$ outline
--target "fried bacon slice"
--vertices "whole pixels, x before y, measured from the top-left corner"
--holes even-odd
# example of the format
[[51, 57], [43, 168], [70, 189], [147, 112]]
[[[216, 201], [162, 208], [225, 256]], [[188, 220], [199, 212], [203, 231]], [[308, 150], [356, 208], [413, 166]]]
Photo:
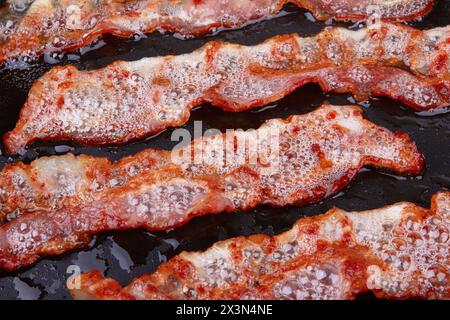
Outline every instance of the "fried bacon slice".
[[[405, 174], [419, 174], [423, 167], [423, 156], [406, 134], [391, 132], [364, 119], [360, 108], [352, 106], [334, 106], [326, 105], [313, 112], [302, 116], [293, 116], [286, 120], [277, 119], [268, 121], [258, 129], [248, 131], [236, 130], [199, 139], [174, 151], [145, 152], [114, 165], [103, 159], [96, 160], [83, 157], [74, 158], [69, 156], [39, 159], [29, 166], [9, 167], [1, 182], [6, 201], [2, 206], [22, 208], [21, 200], [26, 202], [24, 209], [37, 209], [0, 226], [0, 269], [14, 269], [31, 264], [41, 256], [58, 254], [85, 245], [93, 234], [103, 231], [142, 228], [150, 230], [167, 230], [185, 223], [195, 216], [222, 212], [244, 211], [262, 204], [281, 206], [292, 204], [300, 205], [320, 200], [340, 190], [351, 181], [363, 166], [370, 165]], [[80, 172], [76, 189], [71, 181], [76, 170]], [[52, 207], [61, 197], [65, 198], [56, 210]], [[149, 158], [149, 164], [141, 164]], [[102, 177], [111, 177], [106, 182]]]
[[0, 10], [2, 17], [0, 21], [0, 62], [15, 59], [27, 60], [36, 58], [42, 54], [74, 50], [90, 44], [103, 34], [112, 34], [119, 37], [126, 38], [138, 34], [147, 33], [157, 30], [167, 30], [190, 36], [202, 35], [222, 27], [237, 27], [275, 14], [280, 11], [285, 4], [289, 2], [308, 9], [319, 19], [358, 20], [366, 19], [370, 14], [375, 14], [382, 18], [397, 20], [410, 20], [422, 17], [433, 7], [434, 0], [404, 0], [396, 1], [374, 0], [335, 0], [331, 1], [321, 0], [191, 0], [178, 1], [168, 0], [123, 0], [119, 1], [103, 0], [33, 0], [6, 0], [7, 4]]
[[403, 202], [377, 209], [360, 212], [348, 212], [335, 208], [322, 215], [301, 219], [288, 231], [273, 237], [259, 234], [248, 237], [239, 237], [219, 242], [204, 252], [183, 252], [160, 266], [155, 273], [139, 277], [123, 288], [115, 280], [103, 278], [99, 271], [93, 271], [70, 278], [67, 284], [74, 299], [302, 299], [354, 299], [357, 293], [372, 291], [379, 297], [398, 299], [416, 297], [431, 299], [450, 299], [449, 243], [450, 213], [450, 192], [440, 192], [433, 197], [431, 211], [407, 202]]
[[[351, 31], [340, 28], [328, 28], [313, 38], [303, 38], [296, 35], [278, 36], [259, 45], [248, 47], [226, 43], [212, 42], [191, 54], [143, 59], [135, 62], [117, 62], [101, 70], [81, 71], [72, 66], [56, 67], [34, 83], [15, 129], [4, 136], [4, 144], [9, 153], [18, 153], [35, 140], [70, 140], [89, 145], [122, 144], [134, 139], [138, 139], [172, 126], [180, 126], [186, 122], [192, 108], [204, 102], [209, 102], [226, 110], [236, 112], [267, 104], [281, 98], [305, 83], [316, 82], [326, 91], [350, 92], [359, 100], [364, 100], [371, 96], [387, 96], [400, 101], [418, 110], [425, 110], [450, 105], [450, 27], [422, 31], [390, 23], [378, 23], [358, 31]], [[414, 75], [394, 66], [408, 68]]]

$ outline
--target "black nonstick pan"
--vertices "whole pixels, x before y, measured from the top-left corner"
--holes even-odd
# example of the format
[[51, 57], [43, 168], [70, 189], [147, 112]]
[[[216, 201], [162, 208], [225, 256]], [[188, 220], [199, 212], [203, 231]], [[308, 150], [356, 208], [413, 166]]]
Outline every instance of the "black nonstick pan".
[[[429, 207], [430, 198], [436, 191], [450, 188], [450, 113], [445, 111], [438, 113], [417, 113], [392, 100], [377, 99], [361, 104], [368, 119], [389, 129], [409, 133], [426, 157], [426, 168], [422, 176], [406, 178], [377, 170], [366, 169], [348, 187], [338, 194], [317, 204], [304, 207], [287, 207], [283, 208], [259, 207], [247, 213], [219, 214], [200, 217], [177, 229], [166, 232], [152, 233], [142, 230], [107, 233], [96, 236], [88, 248], [57, 257], [44, 259], [32, 266], [15, 273], [0, 273], [0, 299], [71, 299], [64, 284], [71, 274], [67, 272], [69, 266], [75, 265], [86, 271], [96, 268], [125, 285], [138, 275], [153, 272], [158, 266], [183, 250], [204, 250], [217, 241], [240, 235], [248, 235], [258, 233], [275, 234], [288, 229], [299, 217], [323, 213], [335, 205], [344, 209], [359, 210], [370, 209], [405, 200]], [[295, 32], [305, 36], [316, 34], [328, 24], [316, 22], [308, 12], [288, 5], [283, 12], [275, 17], [237, 30], [221, 30], [217, 34], [194, 39], [181, 39], [169, 34], [162, 35], [157, 33], [124, 41], [110, 37], [106, 37], [87, 48], [56, 58], [45, 57], [24, 69], [0, 69], [0, 135], [12, 129], [32, 83], [54, 65], [71, 63], [82, 69], [93, 69], [103, 67], [116, 60], [134, 60], [146, 57], [190, 52], [211, 40], [226, 41], [244, 44], [255, 44], [275, 35]], [[310, 112], [323, 103], [328, 102], [339, 105], [355, 103], [349, 95], [324, 94], [317, 85], [306, 85], [275, 104], [241, 113], [228, 113], [209, 105], [204, 105], [196, 109], [185, 127], [193, 132], [194, 121], [202, 121], [203, 130], [214, 128], [222, 130], [236, 128], [255, 128], [268, 119]], [[2, 149], [0, 156], [0, 169], [4, 164], [16, 161], [29, 162], [41, 156], [71, 152], [77, 155], [81, 153], [118, 159], [147, 148], [171, 149], [178, 142], [171, 140], [171, 129], [156, 136], [120, 147], [95, 148], [61, 143], [41, 143], [33, 145], [25, 155], [9, 158]], [[427, 18], [411, 24], [417, 28], [426, 29], [450, 24], [450, 0], [440, 0]], [[358, 28], [359, 24], [342, 24], [350, 28]], [[366, 293], [358, 298], [372, 298]]]

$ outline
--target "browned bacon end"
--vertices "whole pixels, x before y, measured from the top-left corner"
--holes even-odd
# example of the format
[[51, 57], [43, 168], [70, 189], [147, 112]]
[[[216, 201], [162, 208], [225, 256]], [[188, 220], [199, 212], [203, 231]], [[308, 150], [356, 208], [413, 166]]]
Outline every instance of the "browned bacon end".
[[374, 14], [381, 18], [395, 20], [407, 20], [421, 18], [433, 7], [433, 0], [402, 0], [398, 1], [372, 0], [336, 0], [330, 1], [320, 0], [202, 0], [166, 1], [168, 0], [112, 1], [102, 0], [98, 1], [84, 0], [63, 1], [59, 0], [37, 0], [33, 1], [7, 0], [5, 6], [1, 8], [2, 18], [0, 18], [0, 63], [17, 59], [28, 61], [43, 54], [74, 50], [90, 44], [104, 34], [112, 34], [119, 37], [130, 37], [136, 34], [148, 33], [157, 30], [167, 30], [190, 36], [202, 35], [222, 27], [239, 27], [251, 22], [271, 16], [281, 10], [283, 5], [289, 2], [311, 10], [316, 17], [323, 20], [333, 18], [340, 20], [364, 20], [370, 15]]
[[160, 266], [155, 273], [138, 277], [124, 288], [116, 281], [104, 278], [98, 270], [70, 278], [67, 284], [74, 299], [353, 299], [359, 293], [371, 291], [379, 297], [398, 299], [413, 298], [450, 299], [450, 279], [449, 264], [450, 192], [440, 192], [433, 197], [431, 211], [410, 203], [402, 202], [378, 209], [359, 212], [348, 212], [338, 209], [333, 209], [323, 215], [300, 219], [289, 231], [276, 236], [256, 235], [249, 237], [241, 237], [219, 242], [204, 252], [183, 252]]
[[351, 93], [359, 100], [365, 100], [370, 97], [387, 96], [420, 111], [439, 108], [450, 105], [450, 27], [421, 31], [405, 26], [388, 23], [378, 23], [358, 31], [351, 31], [340, 28], [328, 28], [313, 38], [303, 38], [296, 35], [278, 36], [256, 46], [247, 47], [226, 43], [212, 42], [192, 53], [178, 56], [147, 58], [132, 62], [116, 62], [103, 69], [91, 71], [80, 71], [71, 66], [56, 67], [34, 83], [15, 129], [4, 136], [5, 149], [10, 153], [18, 153], [35, 140], [70, 140], [89, 145], [105, 145], [122, 144], [171, 127], [183, 125], [189, 117], [192, 108], [206, 101], [229, 111], [237, 112], [268, 104], [285, 96], [300, 86], [312, 82], [317, 83], [326, 91]]
[[[153, 151], [146, 151], [116, 164], [100, 159], [66, 156], [40, 159], [28, 166], [9, 167], [0, 182], [0, 188], [13, 196], [1, 206], [10, 210], [24, 211], [21, 217], [0, 226], [0, 269], [14, 269], [31, 264], [42, 256], [57, 254], [82, 246], [91, 235], [102, 231], [144, 228], [151, 230], [167, 230], [185, 223], [195, 216], [230, 211], [244, 211], [262, 204], [277, 206], [312, 203], [333, 194], [348, 184], [363, 166], [370, 165], [403, 174], [419, 174], [423, 167], [423, 156], [406, 134], [391, 132], [364, 119], [360, 108], [352, 106], [334, 106], [326, 105], [306, 115], [293, 116], [286, 120], [277, 119], [269, 121], [255, 131], [234, 131], [202, 138], [174, 153], [159, 151], [158, 156], [161, 160], [151, 160], [151, 165], [141, 164], [148, 158], [157, 159]], [[95, 168], [94, 174], [81, 174], [77, 181], [77, 193], [70, 193], [74, 186], [69, 180], [75, 167], [80, 173]], [[22, 178], [23, 184], [14, 184], [16, 174]], [[71, 165], [66, 171], [58, 170], [64, 165]], [[121, 172], [119, 184], [115, 172]], [[47, 168], [52, 162], [53, 170]], [[24, 204], [18, 199], [27, 199]], [[29, 177], [40, 177], [40, 181]]]

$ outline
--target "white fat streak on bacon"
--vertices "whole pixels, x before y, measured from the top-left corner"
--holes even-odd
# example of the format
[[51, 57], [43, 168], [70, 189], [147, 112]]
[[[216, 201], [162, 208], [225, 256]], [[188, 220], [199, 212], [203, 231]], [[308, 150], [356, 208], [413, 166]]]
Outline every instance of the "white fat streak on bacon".
[[[303, 84], [316, 81], [325, 91], [346, 92], [353, 93], [358, 100], [364, 100], [371, 96], [387, 96], [401, 101], [419, 111], [446, 106], [450, 104], [449, 47], [450, 27], [422, 31], [390, 23], [379, 23], [358, 31], [351, 31], [340, 28], [328, 28], [313, 38], [303, 38], [296, 35], [278, 36], [259, 45], [249, 47], [225, 43], [212, 42], [192, 53], [178, 56], [147, 58], [133, 62], [117, 62], [103, 69], [91, 71], [79, 71], [72, 66], [55, 68], [34, 83], [15, 129], [4, 137], [6, 150], [16, 154], [34, 140], [72, 140], [80, 143], [93, 145], [120, 144], [149, 135], [171, 126], [179, 126], [186, 122], [192, 108], [204, 102], [209, 102], [226, 110], [237, 112], [276, 101]], [[415, 76], [408, 72], [394, 66], [408, 68]]]
[[[150, 230], [167, 230], [185, 223], [194, 216], [225, 211], [243, 211], [262, 204], [277, 206], [312, 203], [332, 194], [349, 183], [364, 165], [371, 165], [404, 174], [419, 174], [423, 167], [423, 156], [406, 134], [391, 132], [364, 119], [360, 108], [352, 106], [334, 106], [326, 105], [306, 115], [292, 117], [287, 120], [272, 119], [255, 131], [231, 131], [226, 134], [204, 137], [175, 152], [147, 150], [114, 165], [103, 159], [67, 156], [38, 159], [29, 166], [18, 165], [7, 168], [0, 179], [0, 187], [6, 196], [2, 200], [3, 208], [28, 211], [16, 219], [0, 226], [0, 268], [13, 269], [33, 263], [41, 256], [56, 254], [81, 246], [95, 233], [106, 230], [129, 229], [144, 227]], [[191, 152], [188, 158], [174, 157], [181, 153], [185, 155]], [[74, 179], [74, 171], [80, 171], [80, 176]], [[21, 177], [21, 183], [16, 183], [17, 177]], [[195, 162], [185, 161], [191, 157]]]
[[434, 0], [398, 0], [394, 1], [376, 0], [355, 1], [339, 0], [330, 1], [320, 0], [204, 0], [165, 1], [157, 0], [138, 1], [80, 0], [37, 0], [33, 1], [23, 0], [11, 0], [3, 8], [0, 23], [0, 61], [19, 59], [27, 61], [42, 54], [76, 49], [88, 45], [102, 34], [110, 33], [120, 37], [129, 37], [135, 34], [147, 33], [156, 30], [165, 30], [174, 31], [184, 35], [201, 35], [221, 27], [239, 27], [256, 20], [268, 17], [280, 11], [283, 5], [290, 2], [310, 10], [320, 19], [334, 18], [340, 20], [362, 20], [374, 13], [383, 18], [398, 20], [408, 20], [423, 17], [431, 8]]
[[358, 293], [373, 291], [378, 297], [401, 298], [450, 299], [449, 247], [450, 209], [450, 192], [440, 192], [433, 197], [431, 211], [410, 203], [403, 202], [382, 208], [359, 212], [349, 212], [335, 208], [323, 215], [300, 219], [289, 231], [273, 237], [262, 235], [235, 238], [219, 242], [203, 252], [183, 252], [160, 266], [155, 273], [138, 277], [125, 287], [111, 279], [104, 279], [98, 271], [92, 271], [69, 279], [67, 284], [72, 295], [77, 299], [353, 299]]

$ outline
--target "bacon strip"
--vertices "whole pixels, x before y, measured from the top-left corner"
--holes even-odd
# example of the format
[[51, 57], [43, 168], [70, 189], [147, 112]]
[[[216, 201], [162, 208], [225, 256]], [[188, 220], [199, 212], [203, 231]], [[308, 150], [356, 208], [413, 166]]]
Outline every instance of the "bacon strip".
[[[56, 67], [34, 83], [14, 131], [5, 134], [4, 141], [7, 152], [17, 153], [35, 140], [70, 140], [89, 145], [122, 144], [134, 139], [138, 139], [172, 126], [180, 126], [186, 122], [192, 108], [204, 102], [209, 102], [226, 110], [236, 112], [267, 104], [281, 98], [305, 83], [316, 82], [326, 91], [350, 92], [359, 100], [364, 100], [371, 96], [387, 96], [400, 101], [418, 110], [425, 110], [450, 105], [450, 27], [421, 31], [395, 24], [380, 23], [358, 31], [350, 31], [340, 28], [329, 28], [312, 38], [302, 38], [297, 35], [279, 36], [253, 47], [213, 42], [190, 54], [178, 56], [148, 58], [133, 62], [117, 62], [101, 70], [89, 71], [78, 71], [74, 66]], [[401, 69], [391, 66], [400, 66], [410, 69], [416, 76]]]
[[0, 62], [16, 59], [27, 60], [34, 59], [44, 53], [67, 51], [77, 49], [88, 45], [103, 34], [110, 34], [125, 38], [138, 34], [147, 33], [157, 30], [167, 30], [190, 36], [202, 35], [221, 27], [239, 27], [253, 21], [268, 17], [280, 11], [285, 4], [289, 2], [311, 10], [316, 17], [322, 20], [333, 18], [340, 20], [362, 20], [374, 13], [385, 19], [402, 20], [410, 20], [420, 18], [427, 14], [434, 4], [434, 0], [402, 0], [396, 1], [374, 0], [335, 0], [331, 1], [321, 0], [192, 0], [177, 1], [157, 0], [136, 1], [86, 0], [59, 1], [45, 0], [9, 0], [3, 10], [0, 25]]
[[[226, 211], [244, 211], [261, 204], [276, 206], [311, 203], [329, 196], [349, 183], [364, 165], [371, 165], [405, 174], [419, 174], [423, 167], [423, 157], [406, 134], [391, 132], [364, 119], [360, 108], [352, 106], [332, 106], [326, 105], [307, 115], [291, 117], [287, 120], [272, 119], [255, 131], [231, 131], [226, 134], [204, 137], [174, 152], [159, 151], [158, 156], [163, 160], [154, 160], [152, 150], [113, 165], [103, 159], [98, 160], [98, 166], [89, 158], [56, 157], [38, 160], [30, 167], [16, 166], [20, 183], [15, 186], [7, 181], [7, 174], [1, 185], [6, 186], [6, 207], [21, 207], [20, 198], [25, 199], [24, 209], [43, 207], [49, 208], [25, 214], [18, 218], [0, 226], [0, 269], [14, 269], [31, 264], [41, 256], [57, 254], [85, 245], [91, 235], [102, 231], [141, 228], [152, 230], [167, 230], [185, 223], [195, 216]], [[72, 172], [80, 167], [80, 174], [77, 192], [72, 192]], [[59, 209], [52, 209], [54, 200], [66, 196]], [[135, 176], [124, 164], [138, 168], [142, 171]], [[89, 161], [95, 170], [87, 175], [84, 167]], [[146, 160], [149, 153], [153, 169], [145, 171], [150, 165], [140, 163]], [[110, 181], [101, 182], [102, 177], [112, 177]], [[66, 171], [59, 169], [65, 165], [71, 166]], [[14, 167], [8, 170], [10, 176], [14, 171]]]
[[416, 297], [431, 299], [450, 299], [449, 243], [450, 213], [450, 192], [440, 192], [433, 197], [431, 211], [407, 202], [402, 202], [382, 208], [360, 212], [348, 212], [335, 208], [322, 215], [301, 219], [288, 231], [276, 236], [256, 235], [249, 237], [241, 237], [219, 242], [204, 252], [184, 252], [161, 265], [155, 273], [139, 277], [123, 288], [115, 280], [103, 278], [99, 271], [92, 271], [69, 279], [68, 286], [74, 299], [322, 299], [353, 299], [358, 293], [372, 291], [379, 297], [402, 299]]

